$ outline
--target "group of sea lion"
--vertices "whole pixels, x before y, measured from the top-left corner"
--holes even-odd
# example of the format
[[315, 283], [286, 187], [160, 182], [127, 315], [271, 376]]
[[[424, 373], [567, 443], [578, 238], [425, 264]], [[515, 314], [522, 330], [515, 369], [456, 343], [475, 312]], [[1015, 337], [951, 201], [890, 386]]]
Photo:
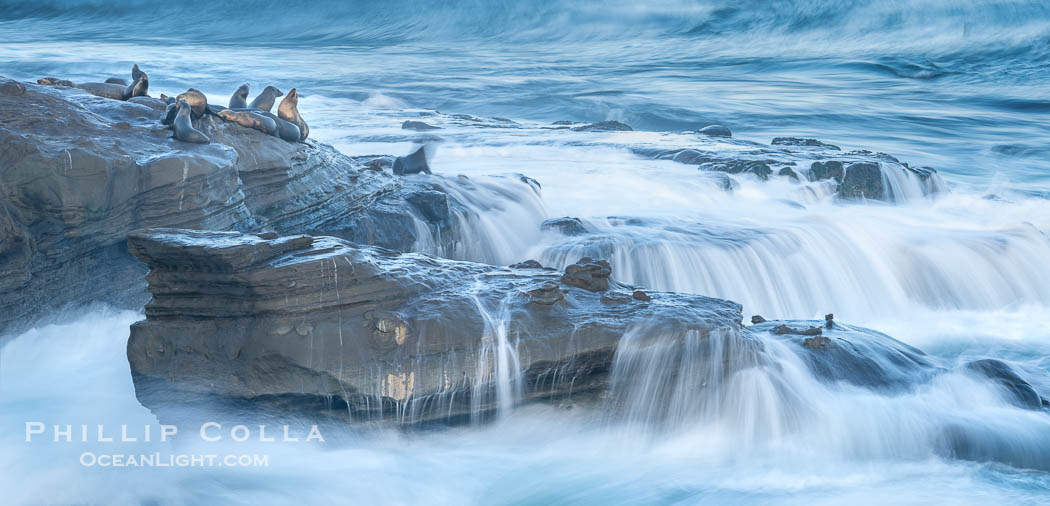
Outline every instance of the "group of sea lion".
[[85, 90], [94, 95], [106, 98], [125, 101], [133, 97], [148, 96], [149, 79], [146, 73], [140, 70], [136, 63], [131, 71], [132, 81], [130, 85], [124, 79], [115, 77], [108, 78], [105, 82], [93, 82], [76, 84], [68, 80], [46, 77], [37, 80], [37, 84], [73, 87]]
[[[298, 94], [295, 88], [291, 89], [287, 96], [276, 87], [268, 86], [248, 105], [247, 100], [250, 89], [249, 84], [242, 84], [234, 93], [226, 107], [208, 103], [206, 97], [198, 90], [192, 88], [174, 98], [161, 96], [169, 104], [162, 123], [172, 127], [176, 139], [188, 142], [206, 143], [210, 141], [207, 136], [192, 126], [191, 119], [198, 119], [208, 113], [224, 120], [274, 136], [290, 142], [305, 141], [309, 134], [309, 127], [298, 112]], [[285, 96], [278, 107], [278, 111], [276, 115], [271, 112], [276, 98]]]
[[[234, 93], [229, 102], [229, 108], [207, 103], [207, 97], [197, 89], [191, 88], [173, 98], [161, 94], [160, 99], [168, 104], [162, 122], [173, 130], [173, 137], [180, 141], [196, 143], [209, 143], [211, 138], [193, 126], [193, 120], [199, 120], [207, 113], [225, 120], [275, 136], [289, 142], [305, 141], [309, 134], [309, 127], [298, 112], [298, 93], [294, 87], [286, 95], [274, 86], [268, 86], [248, 105], [247, 100], [250, 89], [249, 84], [243, 84]], [[67, 80], [48, 77], [38, 79], [38, 84], [75, 87], [101, 97], [125, 101], [135, 97], [148, 96], [149, 77], [135, 64], [131, 71], [132, 84], [128, 84], [123, 78], [111, 77], [100, 83], [94, 82], [77, 84]], [[285, 97], [280, 103], [276, 115], [270, 112], [277, 97]]]

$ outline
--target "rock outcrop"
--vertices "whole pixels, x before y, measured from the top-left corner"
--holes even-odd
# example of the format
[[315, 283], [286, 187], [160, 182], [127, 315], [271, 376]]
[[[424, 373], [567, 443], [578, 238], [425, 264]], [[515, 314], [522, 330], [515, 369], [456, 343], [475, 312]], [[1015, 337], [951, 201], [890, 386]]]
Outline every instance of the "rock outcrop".
[[[425, 234], [436, 249], [456, 241], [456, 221], [470, 212], [453, 197], [445, 194], [455, 186], [465, 196], [484, 190], [459, 179], [436, 176], [398, 178], [383, 170], [370, 170], [366, 162], [352, 159], [319, 142], [291, 143], [207, 115], [193, 124], [211, 138], [211, 145], [192, 145], [171, 139], [171, 132], [158, 123], [163, 111], [155, 106], [158, 99], [119, 101], [96, 97], [78, 89], [17, 83], [3, 79], [5, 92], [0, 98], [0, 204], [0, 331], [67, 305], [95, 301], [137, 308], [147, 300], [142, 279], [145, 269], [128, 254], [124, 238], [129, 231], [146, 227], [176, 227], [200, 229], [324, 234], [401, 250], [411, 250]], [[536, 187], [509, 177], [505, 194], [536, 196]]]
[[[357, 420], [382, 420], [398, 423], [455, 422], [487, 414], [507, 403], [587, 398], [607, 389], [609, 370], [621, 338], [635, 325], [655, 326], [662, 332], [705, 336], [717, 329], [740, 330], [741, 307], [733, 302], [699, 296], [649, 292], [643, 297], [613, 288], [599, 294], [563, 281], [560, 271], [530, 268], [505, 268], [394, 252], [379, 247], [360, 246], [329, 237], [294, 236], [270, 239], [237, 233], [158, 229], [132, 233], [127, 241], [130, 251], [148, 266], [151, 301], [146, 307], [146, 320], [133, 324], [127, 352], [137, 392], [144, 405], [162, 413], [166, 402], [180, 402], [199, 396], [299, 408], [324, 410]], [[587, 265], [591, 281], [608, 275], [598, 260]], [[621, 296], [621, 304], [602, 303], [601, 298], [614, 291]]]

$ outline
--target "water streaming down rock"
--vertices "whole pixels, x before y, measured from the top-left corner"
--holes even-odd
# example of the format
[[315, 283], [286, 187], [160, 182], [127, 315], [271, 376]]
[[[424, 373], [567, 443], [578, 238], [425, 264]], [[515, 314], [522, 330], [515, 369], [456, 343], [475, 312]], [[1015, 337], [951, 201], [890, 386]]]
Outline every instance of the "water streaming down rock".
[[[512, 295], [501, 300], [497, 308], [486, 307], [487, 302], [476, 295], [472, 297], [484, 322], [484, 334], [480, 341], [480, 349], [477, 355], [477, 367], [471, 399], [471, 419], [476, 423], [484, 420], [493, 411], [491, 406], [496, 405], [495, 417], [505, 417], [523, 399], [523, 379], [521, 373], [521, 363], [518, 355], [517, 342], [512, 343], [508, 337], [508, 330], [511, 316], [510, 307]], [[475, 286], [475, 293], [481, 292], [484, 288], [483, 280], [477, 279]]]
[[[725, 220], [700, 223], [666, 219], [631, 219], [615, 218], [590, 220], [597, 232], [579, 237], [561, 237], [539, 255], [543, 264], [561, 267], [584, 255], [608, 258], [623, 281], [662, 290], [709, 294], [740, 301], [748, 311], [778, 318], [805, 316], [816, 317], [831, 309], [844, 314], [886, 317], [896, 315], [916, 305], [931, 309], [960, 309], [989, 310], [1029, 303], [1050, 305], [1050, 270], [1043, 268], [1041, 259], [1050, 258], [1050, 238], [1032, 225], [978, 228], [963, 223], [953, 227], [915, 223], [905, 212], [887, 208], [884, 213], [854, 212], [846, 206], [833, 218], [769, 221], [758, 226]], [[896, 222], [906, 222], [908, 226], [891, 226]]]

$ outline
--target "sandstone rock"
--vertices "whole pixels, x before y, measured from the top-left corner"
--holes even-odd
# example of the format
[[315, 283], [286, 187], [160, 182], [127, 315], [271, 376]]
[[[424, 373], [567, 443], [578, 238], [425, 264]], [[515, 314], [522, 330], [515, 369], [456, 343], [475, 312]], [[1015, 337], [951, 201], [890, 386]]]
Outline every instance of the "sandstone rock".
[[611, 274], [611, 268], [607, 261], [603, 260], [595, 260], [589, 257], [585, 257], [580, 259], [577, 263], [567, 266], [562, 281], [569, 285], [596, 292], [609, 289], [609, 278]]
[[[134, 232], [128, 236], [128, 249], [149, 267], [149, 290], [153, 297], [145, 309], [146, 319], [132, 325], [127, 351], [137, 395], [163, 421], [168, 408], [184, 413], [184, 404], [206, 398], [250, 403], [255, 408], [322, 410], [357, 421], [378, 420], [393, 423], [453, 423], [497, 409], [496, 371], [479, 368], [479, 363], [494, 363], [493, 323], [480, 310], [487, 307], [514, 342], [520, 368], [508, 373], [521, 379], [522, 396], [514, 402], [556, 401], [572, 394], [574, 400], [607, 390], [610, 367], [623, 335], [632, 328], [651, 325], [663, 332], [697, 332], [702, 337], [716, 330], [740, 331], [740, 306], [731, 302], [694, 295], [663, 294], [670, 304], [646, 304], [627, 297], [622, 304], [602, 304], [604, 295], [563, 283], [556, 272], [540, 270], [509, 271], [499, 267], [398, 253], [378, 247], [360, 246], [329, 237], [290, 236], [265, 241], [256, 235], [164, 229]], [[734, 339], [753, 341], [747, 334]]]

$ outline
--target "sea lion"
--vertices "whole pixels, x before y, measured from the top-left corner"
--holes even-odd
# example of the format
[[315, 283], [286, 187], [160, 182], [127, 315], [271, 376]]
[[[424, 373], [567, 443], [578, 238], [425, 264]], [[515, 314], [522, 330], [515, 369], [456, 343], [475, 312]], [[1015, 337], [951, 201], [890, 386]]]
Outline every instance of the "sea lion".
[[245, 83], [238, 88], [231, 97], [228, 104], [229, 108], [247, 108], [247, 98], [249, 91], [249, 84]]
[[309, 134], [309, 128], [297, 110], [298, 98], [297, 90], [293, 87], [281, 102], [278, 108], [278, 117], [296, 125], [300, 130], [301, 136], [299, 141], [305, 141]]
[[208, 105], [206, 97], [202, 92], [194, 88], [190, 88], [185, 92], [179, 94], [175, 99], [176, 102], [184, 101], [191, 107], [193, 119], [199, 119], [204, 115]]
[[164, 115], [161, 122], [164, 125], [170, 127], [173, 123], [177, 114], [178, 110], [178, 104], [175, 102], [171, 102], [167, 104]]
[[136, 64], [134, 64], [131, 71], [131, 76], [133, 81], [137, 81], [138, 80], [140, 76], [145, 75], [145, 73], [138, 68], [140, 67]]
[[127, 86], [128, 85], [127, 81], [121, 78], [115, 77], [111, 77], [107, 79], [106, 79], [105, 83], [111, 84], [115, 84], [123, 86]]
[[416, 151], [409, 155], [397, 157], [394, 161], [392, 170], [395, 175], [403, 175], [421, 173], [432, 174], [427, 162], [425, 150], [425, 146], [421, 146]]
[[76, 87], [75, 83], [71, 81], [56, 78], [52, 77], [45, 77], [37, 80], [37, 83], [43, 85], [57, 86]]
[[173, 125], [173, 137], [178, 140], [185, 142], [198, 143], [209, 143], [210, 139], [205, 134], [194, 128], [191, 122], [191, 107], [186, 101], [180, 100], [178, 103], [178, 110]]
[[167, 96], [167, 95], [163, 93], [159, 95], [160, 100], [161, 100], [168, 104], [173, 104], [176, 102], [175, 101], [174, 97]]
[[134, 83], [125, 87], [116, 84], [106, 83], [85, 83], [77, 84], [76, 87], [97, 96], [118, 100], [126, 100], [133, 97], [146, 95], [148, 90], [148, 77], [144, 72]]
[[213, 115], [221, 117], [224, 111], [246, 112], [265, 117], [274, 121], [276, 126], [276, 131], [270, 134], [289, 142], [298, 142], [301, 135], [298, 127], [294, 124], [280, 118], [275, 114], [257, 109], [253, 108], [247, 108], [233, 109], [215, 105], [210, 103], [207, 107], [207, 112]]
[[218, 112], [218, 116], [226, 121], [235, 123], [247, 128], [251, 128], [270, 135], [276, 135], [278, 131], [278, 127], [276, 121], [263, 115], [245, 111], [238, 111], [231, 109], [226, 109]]
[[280, 90], [272, 86], [267, 86], [260, 95], [255, 98], [249, 105], [248, 107], [270, 112], [274, 104], [276, 98], [285, 95]]

